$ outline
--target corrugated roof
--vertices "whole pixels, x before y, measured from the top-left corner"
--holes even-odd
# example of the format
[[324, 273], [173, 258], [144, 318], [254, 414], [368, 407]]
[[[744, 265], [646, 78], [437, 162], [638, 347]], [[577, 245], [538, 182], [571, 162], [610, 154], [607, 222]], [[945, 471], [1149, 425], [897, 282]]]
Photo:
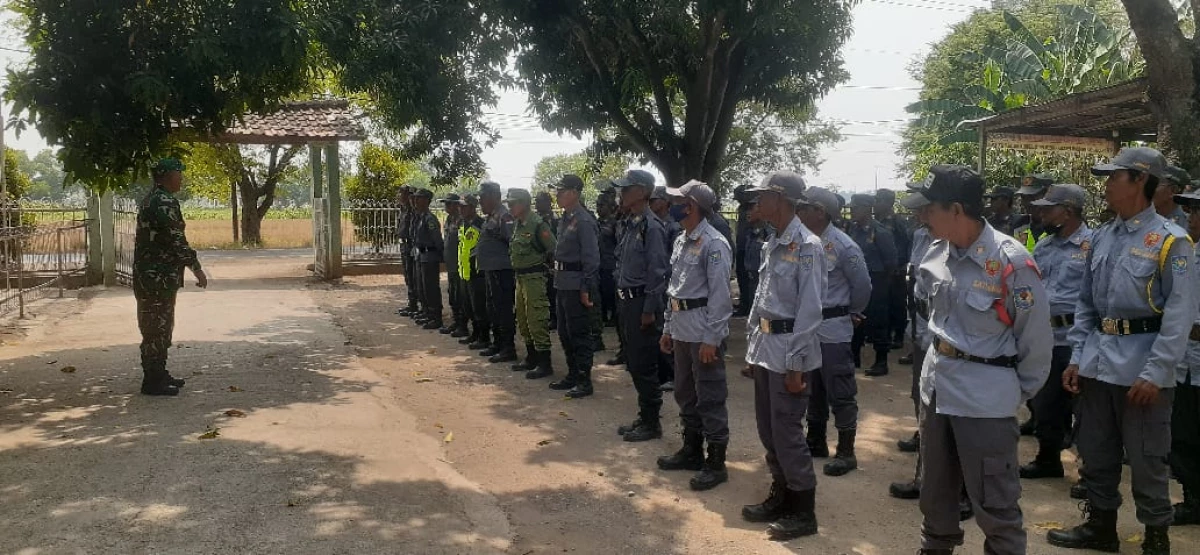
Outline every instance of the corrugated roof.
[[1157, 121], [1150, 108], [1147, 96], [1148, 82], [1144, 77], [1113, 86], [1074, 94], [1048, 102], [1007, 111], [992, 117], [963, 124], [990, 133], [1006, 133], [1100, 138], [1126, 140], [1157, 134]]
[[366, 133], [359, 121], [358, 116], [345, 99], [330, 99], [286, 103], [277, 111], [267, 114], [249, 114], [244, 117], [244, 121], [215, 138], [213, 142], [224, 142], [246, 144], [296, 144], [343, 141], [360, 141], [366, 139]]

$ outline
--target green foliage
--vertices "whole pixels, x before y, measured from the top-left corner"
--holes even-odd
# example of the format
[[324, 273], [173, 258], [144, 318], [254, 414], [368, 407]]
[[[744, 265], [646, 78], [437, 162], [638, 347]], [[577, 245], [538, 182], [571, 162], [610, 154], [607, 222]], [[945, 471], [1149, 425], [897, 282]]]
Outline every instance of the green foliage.
[[740, 107], [730, 134], [730, 145], [720, 167], [718, 194], [739, 184], [748, 184], [773, 171], [783, 168], [803, 173], [807, 170], [817, 170], [823, 161], [819, 156], [821, 147], [841, 141], [841, 136], [836, 125], [818, 119], [813, 108], [771, 107], [755, 102], [747, 102]]
[[392, 201], [399, 197], [399, 188], [406, 185], [425, 188], [430, 182], [430, 177], [417, 163], [403, 158], [401, 154], [392, 149], [374, 142], [367, 142], [362, 145], [355, 174], [344, 179], [344, 197], [351, 200], [376, 201]]
[[8, 198], [13, 199], [25, 198], [31, 186], [31, 180], [27, 174], [21, 171], [18, 151], [10, 148], [4, 148], [4, 162], [3, 177], [5, 184], [5, 190]]
[[[605, 147], [634, 153], [654, 164], [673, 185], [695, 178], [711, 182], [721, 168], [738, 108], [748, 100], [781, 107], [806, 107], [846, 77], [838, 50], [851, 33], [849, 0], [768, 0], [760, 2], [733, 1], [633, 0], [618, 2], [595, 0], [495, 0], [497, 18], [522, 47], [517, 53], [517, 68], [534, 110], [547, 130], [580, 134], [613, 129], [617, 134]], [[682, 107], [682, 118], [675, 114], [676, 107]]]
[[635, 162], [632, 156], [624, 153], [602, 153], [595, 149], [589, 149], [577, 153], [548, 156], [541, 159], [537, 164], [534, 171], [533, 185], [530, 190], [534, 194], [544, 191], [551, 191], [551, 187], [565, 174], [574, 174], [583, 179], [585, 186], [581, 196], [585, 204], [592, 206], [598, 194], [596, 186], [601, 180], [614, 180], [623, 176]]
[[29, 177], [30, 185], [26, 193], [25, 198], [53, 201], [61, 201], [78, 189], [65, 186], [65, 175], [52, 150], [44, 149], [31, 158], [24, 151], [14, 150], [17, 160], [17, 166], [20, 171]]

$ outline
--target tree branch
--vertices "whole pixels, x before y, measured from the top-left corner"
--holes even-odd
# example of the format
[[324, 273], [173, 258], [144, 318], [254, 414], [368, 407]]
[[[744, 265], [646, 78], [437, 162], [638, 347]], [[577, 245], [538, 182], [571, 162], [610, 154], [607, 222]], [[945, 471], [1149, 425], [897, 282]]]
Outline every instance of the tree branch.
[[652, 57], [648, 39], [638, 25], [629, 14], [621, 22], [641, 58], [646, 70], [653, 92], [657, 106], [660, 123], [666, 136], [675, 138], [674, 117], [672, 113], [669, 96], [665, 84], [664, 73], [659, 61]]
[[[688, 150], [684, 152], [685, 164], [685, 172], [699, 173], [701, 168], [706, 147], [705, 139], [709, 134], [711, 107], [715, 67], [725, 16], [723, 11], [719, 11], [713, 17], [702, 22], [701, 27], [701, 34], [703, 38], [703, 58], [687, 99], [687, 118], [685, 132], [685, 146]], [[699, 177], [692, 175], [687, 177]]]
[[1165, 152], [1176, 155], [1186, 166], [1195, 167], [1200, 161], [1200, 129], [1197, 129], [1196, 98], [1197, 53], [1178, 25], [1178, 16], [1170, 0], [1122, 0], [1141, 51], [1146, 62], [1146, 71], [1149, 82], [1149, 97], [1159, 123], [1159, 142]]
[[705, 179], [712, 179], [715, 175], [719, 168], [729, 142], [729, 138], [738, 105], [741, 97], [739, 93], [742, 83], [742, 71], [745, 61], [745, 49], [740, 46], [736, 47], [728, 66], [731, 70], [724, 90], [721, 95], [721, 102], [715, 125], [706, 149], [702, 169], [702, 174]]

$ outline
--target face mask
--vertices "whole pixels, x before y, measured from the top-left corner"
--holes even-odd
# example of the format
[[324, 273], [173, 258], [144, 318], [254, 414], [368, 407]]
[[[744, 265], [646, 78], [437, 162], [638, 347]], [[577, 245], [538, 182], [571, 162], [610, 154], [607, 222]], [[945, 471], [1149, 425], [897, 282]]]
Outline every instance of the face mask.
[[688, 209], [687, 205], [681, 204], [675, 204], [670, 206], [669, 211], [670, 216], [674, 221], [679, 222], [687, 218], [688, 214], [687, 209]]

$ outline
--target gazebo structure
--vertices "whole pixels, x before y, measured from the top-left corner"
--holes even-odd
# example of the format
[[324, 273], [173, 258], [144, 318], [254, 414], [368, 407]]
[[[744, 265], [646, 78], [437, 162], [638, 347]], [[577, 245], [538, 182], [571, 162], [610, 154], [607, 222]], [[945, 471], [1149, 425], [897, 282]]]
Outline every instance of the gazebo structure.
[[983, 119], [965, 122], [964, 127], [977, 129], [979, 133], [979, 172], [984, 172], [988, 146], [1002, 146], [1016, 149], [1091, 152], [1106, 155], [1115, 154], [1122, 144], [1133, 140], [1152, 141], [1157, 137], [1157, 121], [1150, 108], [1147, 95], [1148, 81], [1142, 78], [1104, 88], [1075, 94], [1041, 104], [1016, 109]]
[[342, 205], [339, 157], [339, 143], [345, 141], [361, 141], [367, 138], [358, 116], [346, 99], [321, 99], [308, 101], [286, 103], [279, 109], [271, 113], [246, 115], [240, 124], [213, 138], [208, 142], [246, 144], [305, 144], [309, 146], [313, 186], [312, 195], [315, 261], [314, 271], [321, 279], [337, 279], [343, 277], [342, 258], [342, 230], [341, 223]]

